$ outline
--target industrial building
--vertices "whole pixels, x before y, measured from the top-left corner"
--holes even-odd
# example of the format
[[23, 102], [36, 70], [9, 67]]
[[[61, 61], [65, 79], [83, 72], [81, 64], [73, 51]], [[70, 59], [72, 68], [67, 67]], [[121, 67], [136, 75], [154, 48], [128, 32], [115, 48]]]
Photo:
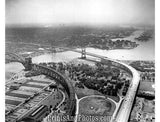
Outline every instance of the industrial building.
[[6, 104], [5, 110], [6, 118], [6, 122], [15, 122], [19, 121], [20, 122], [33, 122], [31, 121], [37, 122], [41, 120], [46, 116], [49, 114], [50, 108], [53, 108], [57, 106], [58, 104], [62, 99], [62, 93], [58, 90], [54, 88], [50, 87], [51, 86], [55, 83], [54, 82], [48, 81], [42, 81], [30, 80], [26, 80], [23, 84], [19, 83], [14, 83], [14, 82], [8, 85], [9, 89], [6, 93], [5, 98], [5, 106]]

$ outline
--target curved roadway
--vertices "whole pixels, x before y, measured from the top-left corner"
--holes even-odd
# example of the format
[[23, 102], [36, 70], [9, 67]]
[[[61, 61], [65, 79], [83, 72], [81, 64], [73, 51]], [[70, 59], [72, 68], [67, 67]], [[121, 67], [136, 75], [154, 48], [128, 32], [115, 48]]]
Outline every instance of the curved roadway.
[[[111, 59], [107, 57], [102, 56], [87, 52], [86, 51], [86, 55], [88, 55], [102, 59], [104, 61], [108, 62], [108, 60], [109, 60], [115, 63], [119, 64], [123, 66], [128, 70], [129, 70], [132, 76], [132, 80], [130, 84], [129, 88], [125, 97], [119, 109], [117, 114], [116, 114], [112, 117], [111, 122], [128, 122], [128, 121], [132, 107], [136, 94], [137, 90], [139, 85], [140, 77], [139, 73], [132, 67], [128, 65], [117, 60]], [[71, 50], [75, 52], [81, 53], [81, 51], [74, 49]]]
[[[140, 76], [138, 72], [132, 67], [128, 65], [117, 60], [111, 59], [107, 57], [102, 56], [87, 52], [86, 51], [86, 55], [88, 55], [102, 59], [104, 61], [108, 62], [108, 60], [112, 62], [116, 63], [123, 66], [129, 71], [132, 76], [132, 80], [129, 87], [128, 91], [119, 109], [117, 114], [114, 116], [112, 118], [111, 122], [128, 122], [129, 117], [132, 107], [136, 93], [139, 83], [140, 79]], [[72, 49], [61, 47], [59, 48], [61, 48], [70, 50], [76, 52], [81, 53], [81, 51], [80, 50]]]
[[[77, 101], [75, 102], [77, 102], [76, 105], [76, 111], [75, 122], [77, 122], [78, 118], [79, 110], [79, 105], [80, 101], [86, 98], [95, 97], [103, 98], [106, 99], [106, 98], [105, 96], [97, 95], [95, 95], [85, 96], [79, 99], [78, 98], [76, 94], [75, 96]], [[117, 110], [118, 103], [117, 103], [113, 100], [111, 98], [107, 98], [107, 99], [108, 99], [114, 103], [116, 107]]]
[[131, 71], [132, 75], [131, 73], [132, 77], [132, 80], [129, 87], [128, 91], [122, 103], [116, 116], [113, 116], [112, 121], [113, 122], [128, 122], [128, 121], [132, 107], [136, 94], [137, 90], [139, 85], [140, 77], [139, 73], [132, 67], [124, 63], [116, 61], [113, 61], [119, 63], [124, 66], [128, 68]]

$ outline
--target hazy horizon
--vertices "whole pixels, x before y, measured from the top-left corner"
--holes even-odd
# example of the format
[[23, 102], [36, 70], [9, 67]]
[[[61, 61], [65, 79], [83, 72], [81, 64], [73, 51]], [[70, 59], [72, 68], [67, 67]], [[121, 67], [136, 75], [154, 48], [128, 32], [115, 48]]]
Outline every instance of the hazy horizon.
[[47, 26], [60, 25], [95, 25], [118, 25], [122, 24], [127, 25], [137, 24], [150, 25], [154, 25], [155, 15], [155, 1], [153, 0], [6, 0], [6, 12], [5, 10], [6, 16], [6, 25], [43, 25]]

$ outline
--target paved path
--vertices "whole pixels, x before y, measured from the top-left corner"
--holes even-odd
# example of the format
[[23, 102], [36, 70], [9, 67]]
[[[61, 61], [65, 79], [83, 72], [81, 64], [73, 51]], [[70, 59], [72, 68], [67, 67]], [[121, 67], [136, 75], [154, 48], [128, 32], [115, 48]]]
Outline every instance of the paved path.
[[[117, 60], [111, 59], [107, 57], [102, 56], [95, 54], [87, 52], [86, 51], [86, 55], [87, 55], [99, 58], [105, 62], [106, 60], [106, 66], [108, 61], [108, 60], [112, 62], [114, 62], [122, 66], [123, 66], [129, 70], [127, 71], [130, 71], [132, 76], [132, 80], [129, 87], [128, 91], [121, 105], [120, 106], [118, 113], [117, 112], [116, 116], [113, 116], [112, 121], [113, 122], [128, 122], [129, 117], [132, 107], [136, 93], [139, 83], [140, 79], [139, 73], [132, 67], [128, 65]], [[56, 47], [59, 48], [70, 50], [75, 52], [82, 53], [82, 51], [80, 50], [73, 49], [62, 47]], [[57, 46], [52, 46], [55, 47]]]
[[[138, 86], [139, 86], [140, 76], [138, 72], [132, 67], [128, 65], [117, 60], [111, 59], [107, 57], [102, 56], [91, 53], [86, 52], [86, 55], [88, 55], [102, 59], [102, 60], [107, 62], [109, 60], [116, 63], [121, 65], [125, 67], [130, 71], [132, 76], [132, 80], [129, 87], [128, 91], [123, 101], [122, 100], [122, 104], [119, 106], [119, 110], [117, 114], [115, 115], [117, 116], [113, 116], [111, 122], [128, 122], [128, 121], [132, 107], [134, 101]], [[73, 49], [71, 50], [79, 53], [81, 53], [81, 51]]]
[[[76, 113], [75, 122], [77, 122], [79, 111], [79, 105], [80, 101], [86, 98], [94, 97], [105, 98], [103, 99], [108, 99], [113, 102], [116, 106], [116, 108], [117, 110], [117, 106], [120, 104], [116, 102], [110, 98], [106, 98], [105, 96], [97, 95], [92, 95], [83, 97], [79, 99], [78, 99], [77, 95], [75, 95], [76, 101], [77, 99], [76, 106]], [[114, 111], [114, 113], [115, 113], [115, 112]]]

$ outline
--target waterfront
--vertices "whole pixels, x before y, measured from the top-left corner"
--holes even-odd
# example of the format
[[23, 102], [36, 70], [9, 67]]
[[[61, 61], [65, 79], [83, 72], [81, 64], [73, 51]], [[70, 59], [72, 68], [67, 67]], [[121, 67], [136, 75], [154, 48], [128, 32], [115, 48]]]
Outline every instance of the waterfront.
[[[64, 62], [75, 61], [72, 59], [75, 59], [81, 56], [81, 55], [82, 54], [71, 51], [58, 52], [56, 53], [51, 52], [47, 52], [46, 53], [45, 48], [42, 48], [44, 52], [42, 52], [38, 57], [37, 55], [32, 57], [32, 62], [35, 63], [39, 63], [46, 64], [43, 62], [56, 62], [56, 63], [60, 62]], [[133, 51], [138, 48], [128, 50], [124, 49], [118, 50], [104, 50], [92, 48], [86, 48], [86, 51], [92, 53], [103, 56], [111, 58], [120, 60], [124, 60], [120, 57], [117, 57], [122, 53], [119, 51], [127, 51], [125, 52], [131, 51], [133, 52], [133, 56], [128, 58], [128, 59], [125, 58], [125, 60], [133, 60], [135, 59], [138, 60], [145, 60], [144, 54], [139, 55], [135, 52]], [[10, 63], [8, 64], [7, 65], [6, 71], [7, 70], [14, 68], [12, 67], [16, 67], [16, 68], [16, 72], [17, 72], [21, 69], [18, 69], [17, 67], [21, 67], [19, 66], [15, 63], [15, 64]], [[146, 42], [144, 43], [142, 45], [141, 43], [141, 48], [139, 49], [143, 50], [143, 52], [146, 53], [145, 49], [144, 51], [143, 49], [144, 45]], [[117, 54], [113, 54], [113, 52], [111, 51], [115, 51], [116, 53]], [[39, 53], [35, 51], [35, 54], [37, 54]], [[110, 53], [113, 55], [109, 56], [109, 54]], [[123, 54], [127, 56], [126, 53], [123, 53]], [[77, 48], [77, 50], [80, 50], [80, 48]], [[136, 56], [140, 56], [137, 59]], [[154, 60], [154, 58], [153, 58], [149, 60]], [[16, 64], [17, 66], [13, 66]], [[151, 50], [148, 51], [151, 52]], [[91, 56], [86, 56], [89, 57]], [[148, 60], [150, 59], [145, 59]], [[123, 55], [122, 57], [124, 57]], [[129, 98], [128, 100], [130, 100]], [[27, 51], [26, 52], [27, 54]], [[126, 98], [127, 100], [127, 97]]]
[[7, 63], [5, 66], [5, 78], [7, 82], [12, 76], [21, 71], [23, 71], [21, 70], [25, 68], [24, 67], [21, 63], [15, 62], [10, 62], [12, 63]]
[[58, 1], [44, 0], [19, 1], [13, 0], [12, 2], [6, 0], [5, 43], [5, 70], [6, 74], [5, 83], [5, 122], [65, 122], [136, 122], [155, 122], [155, 50], [155, 1], [138, 1], [134, 0], [128, 1], [94, 0], [94, 2], [89, 0], [81, 1], [68, 0], [67, 2], [62, 0]]
[[[126, 39], [133, 41], [136, 41], [139, 45], [139, 46], [133, 49], [121, 49], [109, 50], [105, 50], [93, 48], [88, 47], [87, 46], [86, 51], [89, 52], [99, 55], [107, 57], [114, 59], [123, 60], [154, 60], [155, 56], [154, 55], [154, 41], [153, 39], [149, 39], [151, 40], [147, 42], [137, 42], [135, 39], [135, 37], [138, 37], [143, 31], [141, 30], [137, 30], [139, 31], [135, 31], [131, 36], [124, 38], [122, 38], [119, 40]], [[32, 60], [33, 63], [52, 62], [67, 62], [72, 60], [81, 56], [81, 54], [75, 52], [69, 51], [63, 51], [65, 52], [51, 53], [46, 53], [36, 56], [33, 57]], [[8, 63], [10, 64], [6, 64], [6, 74], [7, 80], [10, 76], [11, 72], [16, 73], [23, 69], [23, 66], [19, 63]], [[80, 50], [80, 48], [77, 48], [77, 50]], [[112, 40], [116, 40], [118, 39], [114, 39]], [[26, 53], [28, 53], [27, 51]]]
[[[88, 47], [86, 48], [86, 52], [94, 53], [95, 54], [100, 55], [114, 59], [123, 60], [154, 60], [155, 56], [154, 55], [154, 43], [155, 43], [153, 39], [149, 39], [151, 40], [147, 42], [137, 42], [134, 38], [139, 36], [143, 31], [141, 30], [137, 30], [139, 31], [135, 31], [131, 36], [125, 38], [121, 38], [120, 40], [124, 39], [124, 40], [126, 39], [130, 40], [135, 41], [139, 44], [139, 46], [133, 49], [121, 49], [109, 50], [105, 50], [93, 48]], [[49, 62], [54, 61], [52, 62], [63, 61], [68, 61], [74, 58], [76, 58], [80, 56], [81, 55], [75, 52], [69, 51], [65, 51], [67, 52], [63, 52], [52, 54], [44, 54], [39, 56], [33, 57], [33, 61], [34, 63], [43, 62]], [[116, 40], [118, 39], [114, 39], [112, 40]], [[78, 49], [79, 51], [79, 48]]]

